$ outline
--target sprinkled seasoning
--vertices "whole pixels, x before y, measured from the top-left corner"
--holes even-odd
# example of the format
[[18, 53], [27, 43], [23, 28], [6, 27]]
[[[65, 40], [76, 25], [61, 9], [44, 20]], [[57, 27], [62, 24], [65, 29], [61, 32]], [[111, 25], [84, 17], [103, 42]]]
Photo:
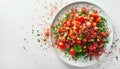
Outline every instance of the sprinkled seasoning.
[[39, 38], [38, 40], [37, 38], [38, 42], [40, 42]]
[[26, 38], [24, 38], [24, 41], [26, 41]]
[[116, 60], [118, 61], [118, 56], [116, 56]]
[[51, 9], [50, 17], [51, 16], [52, 16], [57, 12], [58, 8], [57, 6], [53, 6]]
[[40, 45], [41, 47], [43, 46], [41, 45]]
[[43, 40], [46, 41], [46, 39]]
[[37, 34], [39, 31], [40, 30], [37, 30]]
[[50, 32], [50, 29], [47, 29], [45, 33], [46, 38], [48, 38], [50, 34], [49, 30]]
[[32, 30], [32, 35], [34, 32], [34, 30]]
[[40, 36], [40, 34], [37, 34], [37, 36]]
[[[39, 15], [36, 17], [32, 18], [33, 22], [32, 20], [33, 24], [32, 27], [38, 27], [38, 29], [34, 28], [32, 28], [31, 32], [26, 33], [28, 34], [29, 33], [34, 34], [31, 39], [38, 44], [39, 47], [40, 45], [40, 49], [43, 49], [42, 52], [48, 52], [44, 55], [43, 56], [43, 57], [46, 56], [48, 57], [48, 55], [50, 52], [48, 51], [49, 47], [49, 45], [51, 45], [51, 44], [46, 41], [49, 39], [46, 39], [50, 37], [48, 35], [51, 35], [47, 33], [47, 35], [46, 37], [46, 32], [41, 32], [46, 30], [47, 29], [45, 28], [51, 25], [51, 24], [52, 23], [47, 21], [51, 21], [53, 14], [54, 16], [57, 10], [58, 12], [58, 9], [64, 5], [68, 4], [68, 2], [64, 2], [64, 0], [62, 4], [62, 1], [63, 0], [60, 0], [61, 2], [55, 2], [55, 4], [51, 3], [52, 2], [46, 3], [48, 1], [46, 0], [45, 4], [46, 4], [48, 5], [43, 5], [46, 10], [50, 12], [48, 13], [46, 13], [40, 16]], [[114, 59], [116, 59], [118, 62], [119, 58], [118, 60], [119, 56], [117, 55], [117, 57], [114, 52], [115, 51], [113, 50], [118, 51], [120, 56], [120, 49], [119, 47], [117, 50], [115, 50], [119, 45], [120, 47], [120, 44], [117, 43], [120, 43], [119, 40], [120, 38], [119, 38], [115, 36], [119, 36], [118, 32], [119, 33], [120, 33], [116, 28], [116, 26], [113, 27], [114, 31], [114, 36], [115, 34], [112, 46], [110, 51], [106, 57], [104, 59], [106, 60], [101, 60], [98, 64], [98, 66], [91, 69], [109, 69], [110, 64], [111, 65], [113, 66], [115, 64], [113, 60]], [[35, 12], [35, 13], [40, 14], [41, 14], [38, 7], [40, 5], [39, 2], [41, 0], [35, 0], [38, 1], [34, 4]], [[32, 42], [30, 42], [28, 43], [29, 40], [25, 38], [23, 38], [26, 44], [31, 45], [30, 43]], [[28, 49], [27, 46], [23, 46], [22, 49], [26, 49], [24, 50], [29, 51], [29, 47]], [[34, 63], [38, 63], [38, 61], [34, 60]], [[47, 19], [43, 22], [42, 21], [42, 19], [46, 19], [45, 18]], [[21, 30], [23, 30], [26, 28], [22, 29], [24, 28], [22, 26]], [[48, 49], [44, 47], [47, 47], [48, 45]], [[35, 37], [35, 41], [33, 40]], [[71, 59], [70, 57], [69, 60]], [[77, 0], [73, 0], [75, 1]], [[37, 20], [38, 18], [39, 20]], [[39, 21], [40, 19], [41, 21]], [[39, 28], [38, 26], [39, 24]], [[37, 33], [36, 31], [37, 29]], [[37, 38], [36, 36], [37, 34]], [[54, 46], [52, 46], [50, 46], [52, 47]]]
[[26, 49], [25, 45], [23, 48], [24, 49]]

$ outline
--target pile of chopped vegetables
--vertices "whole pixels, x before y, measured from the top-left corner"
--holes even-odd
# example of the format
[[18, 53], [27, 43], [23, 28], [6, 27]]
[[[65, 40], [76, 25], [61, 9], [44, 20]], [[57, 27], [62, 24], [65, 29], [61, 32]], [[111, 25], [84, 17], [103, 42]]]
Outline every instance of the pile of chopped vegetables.
[[107, 22], [105, 18], [102, 16], [100, 16], [98, 11], [96, 10], [90, 10], [84, 7], [83, 7], [79, 10], [76, 8], [72, 8], [71, 11], [67, 12], [64, 17], [57, 20], [58, 22], [58, 24], [53, 27], [52, 26], [52, 31], [54, 35], [55, 43], [56, 46], [64, 52], [68, 52], [73, 58], [79, 58], [84, 57], [84, 58], [88, 57], [92, 58], [93, 57], [99, 57], [104, 52], [106, 44], [108, 43], [108, 36], [109, 36], [107, 27], [106, 26], [106, 22]]

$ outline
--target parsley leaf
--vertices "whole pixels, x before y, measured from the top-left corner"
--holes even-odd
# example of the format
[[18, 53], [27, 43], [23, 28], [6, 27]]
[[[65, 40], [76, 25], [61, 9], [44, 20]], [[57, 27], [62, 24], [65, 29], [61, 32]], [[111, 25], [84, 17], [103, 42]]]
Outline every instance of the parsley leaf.
[[82, 50], [79, 44], [77, 47], [74, 43], [74, 48], [72, 48], [76, 51], [74, 52], [82, 52]]

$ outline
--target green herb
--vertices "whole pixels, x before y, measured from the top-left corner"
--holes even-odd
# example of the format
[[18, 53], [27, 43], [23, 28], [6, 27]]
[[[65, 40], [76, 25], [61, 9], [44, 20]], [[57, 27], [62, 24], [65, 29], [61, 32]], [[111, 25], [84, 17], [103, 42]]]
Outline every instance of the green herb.
[[98, 26], [100, 27], [98, 27], [101, 32], [106, 32], [107, 30], [104, 24], [105, 23], [102, 23]]
[[57, 34], [54, 36], [57, 38], [59, 38], [59, 35]]
[[84, 59], [88, 58], [89, 56], [85, 54], [84, 57]]
[[108, 38], [105, 38], [103, 39], [105, 43], [108, 43], [109, 42]]
[[80, 11], [80, 14], [83, 16], [88, 16], [84, 13], [83, 12], [83, 11]]
[[85, 59], [89, 56], [83, 53], [85, 52], [79, 52], [79, 54], [78, 52], [74, 58], [77, 60], [79, 58], [84, 57]]
[[59, 28], [60, 27], [60, 23], [59, 22], [56, 26], [56, 28]]
[[69, 52], [70, 50], [70, 48], [67, 48], [66, 51]]
[[71, 15], [68, 13], [66, 13], [65, 16], [65, 20], [69, 21], [68, 20], [68, 17]]
[[77, 53], [75, 57], [77, 58], [81, 58], [83, 55], [83, 53], [81, 52], [79, 53]]
[[107, 22], [107, 20], [103, 17], [101, 17], [101, 21], [103, 22]]
[[75, 52], [82, 52], [82, 50], [79, 44], [77, 47], [74, 43], [74, 48]]
[[83, 38], [83, 36], [79, 36], [79, 39], [82, 40]]
[[56, 20], [59, 21], [59, 19]]

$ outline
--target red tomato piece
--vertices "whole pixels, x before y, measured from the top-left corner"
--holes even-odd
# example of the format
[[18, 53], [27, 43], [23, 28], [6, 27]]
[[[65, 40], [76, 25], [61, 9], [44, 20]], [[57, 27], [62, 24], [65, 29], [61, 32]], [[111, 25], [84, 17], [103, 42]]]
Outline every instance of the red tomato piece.
[[86, 8], [82, 8], [82, 11], [85, 15], [87, 13], [87, 9]]
[[77, 20], [80, 22], [84, 22], [84, 17], [82, 16], [78, 16]]
[[73, 26], [73, 29], [78, 32], [79, 30], [79, 28], [75, 26]]
[[85, 38], [84, 37], [83, 42], [87, 42], [87, 39]]
[[69, 22], [72, 23], [74, 21], [71, 19], [69, 19]]
[[92, 13], [91, 16], [96, 19], [99, 17], [98, 14], [99, 13]]
[[87, 27], [91, 27], [91, 23], [90, 22], [86, 22]]
[[108, 36], [107, 35], [105, 32], [101, 32], [101, 36], [104, 37]]
[[99, 44], [95, 43], [93, 45], [95, 50], [98, 46], [98, 45]]
[[94, 50], [93, 45], [91, 45], [87, 48], [91, 51], [94, 51], [95, 49]]
[[58, 47], [62, 50], [66, 49], [65, 48], [65, 44], [63, 42], [59, 42], [58, 45]]
[[68, 27], [72, 27], [72, 22], [68, 21], [67, 20], [67, 25]]
[[100, 23], [101, 21], [101, 17], [98, 17], [96, 20], [97, 23]]
[[92, 25], [94, 27], [97, 25], [96, 22], [93, 22]]
[[81, 41], [79, 40], [77, 40], [77, 44], [81, 44]]
[[60, 32], [64, 32], [65, 30], [65, 28], [63, 26], [61, 29], [60, 27]]
[[70, 54], [71, 56], [75, 56], [76, 53], [72, 47], [70, 50]]
[[94, 30], [97, 31], [98, 29], [98, 27], [94, 27]]

